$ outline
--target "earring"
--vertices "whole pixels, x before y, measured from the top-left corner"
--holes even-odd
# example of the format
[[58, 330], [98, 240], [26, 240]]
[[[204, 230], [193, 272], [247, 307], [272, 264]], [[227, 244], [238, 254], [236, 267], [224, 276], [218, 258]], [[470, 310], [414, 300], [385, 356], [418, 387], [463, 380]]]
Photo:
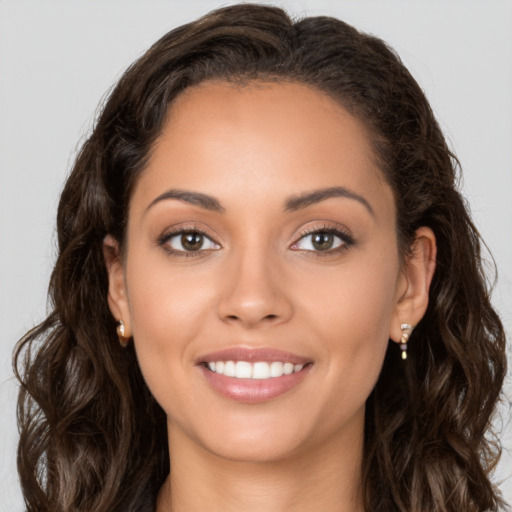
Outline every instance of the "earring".
[[124, 323], [121, 319], [118, 323], [116, 330], [119, 340], [120, 345], [124, 348], [126, 348], [130, 340], [130, 337], [126, 336], [125, 335], [125, 327]]
[[402, 331], [402, 337], [400, 341], [401, 357], [404, 360], [408, 359], [407, 358], [407, 343], [412, 332], [413, 328], [411, 325], [405, 323], [400, 325], [400, 327]]

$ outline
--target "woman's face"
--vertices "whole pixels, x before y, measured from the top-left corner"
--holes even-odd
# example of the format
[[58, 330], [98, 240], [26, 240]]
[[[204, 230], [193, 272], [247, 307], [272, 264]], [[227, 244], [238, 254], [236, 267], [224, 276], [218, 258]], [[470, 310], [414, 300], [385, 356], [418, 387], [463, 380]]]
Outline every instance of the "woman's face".
[[133, 338], [140, 367], [151, 392], [168, 415], [170, 444], [186, 441], [220, 456], [238, 460], [276, 460], [333, 443], [361, 447], [365, 402], [378, 377], [390, 336], [399, 336], [401, 299], [407, 286], [398, 255], [393, 195], [374, 159], [365, 127], [331, 98], [302, 84], [255, 82], [243, 87], [210, 82], [187, 90], [174, 102], [130, 203], [126, 258], [111, 270], [110, 302], [116, 318], [122, 318]]

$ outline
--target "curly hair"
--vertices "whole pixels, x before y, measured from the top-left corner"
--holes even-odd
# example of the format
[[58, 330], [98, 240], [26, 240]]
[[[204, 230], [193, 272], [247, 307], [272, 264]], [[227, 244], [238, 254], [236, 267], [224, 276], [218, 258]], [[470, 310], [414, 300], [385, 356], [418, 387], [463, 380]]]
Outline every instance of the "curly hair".
[[17, 343], [14, 359], [15, 371], [21, 384], [18, 407], [19, 434], [18, 469], [28, 512], [137, 511], [155, 497], [170, 469], [165, 414], [150, 393], [142, 377], [133, 348], [120, 349], [107, 301], [108, 280], [103, 253], [103, 239], [110, 233], [124, 246], [129, 198], [159, 134], [170, 103], [186, 88], [212, 79], [244, 84], [252, 80], [297, 82], [327, 93], [367, 126], [382, 171], [397, 198], [397, 232], [402, 255], [410, 249], [416, 228], [427, 225], [436, 234], [438, 253], [427, 313], [415, 330], [407, 365], [398, 368], [397, 345], [390, 342], [380, 377], [366, 405], [364, 455], [362, 479], [366, 510], [387, 512], [496, 511], [502, 501], [489, 476], [499, 458], [499, 444], [492, 435], [491, 422], [506, 371], [504, 328], [490, 302], [490, 287], [482, 266], [481, 241], [457, 187], [459, 163], [448, 147], [424, 93], [397, 56], [381, 39], [362, 33], [342, 21], [328, 17], [309, 17], [295, 21], [277, 7], [246, 4], [222, 8], [167, 33], [127, 70], [109, 96], [91, 134], [82, 147], [61, 196], [57, 217], [58, 257], [50, 281], [51, 314]]

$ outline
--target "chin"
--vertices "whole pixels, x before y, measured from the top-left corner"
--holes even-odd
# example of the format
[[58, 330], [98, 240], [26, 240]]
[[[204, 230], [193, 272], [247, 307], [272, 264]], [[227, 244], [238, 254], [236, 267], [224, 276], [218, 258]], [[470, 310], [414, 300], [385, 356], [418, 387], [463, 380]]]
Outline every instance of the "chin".
[[218, 457], [229, 461], [241, 463], [276, 463], [285, 461], [300, 453], [303, 443], [295, 439], [286, 439], [281, 436], [266, 437], [254, 435], [251, 441], [239, 439], [223, 439], [218, 442], [210, 443], [204, 447]]
[[310, 443], [315, 429], [307, 427], [308, 422], [294, 417], [289, 417], [284, 422], [282, 414], [270, 414], [241, 414], [236, 417], [230, 416], [228, 421], [215, 417], [210, 422], [206, 416], [202, 418], [203, 422], [199, 425], [190, 424], [177, 426], [169, 425], [170, 432], [171, 454], [173, 443], [191, 443], [216, 456], [229, 461], [262, 463], [283, 461], [301, 452], [302, 448]]

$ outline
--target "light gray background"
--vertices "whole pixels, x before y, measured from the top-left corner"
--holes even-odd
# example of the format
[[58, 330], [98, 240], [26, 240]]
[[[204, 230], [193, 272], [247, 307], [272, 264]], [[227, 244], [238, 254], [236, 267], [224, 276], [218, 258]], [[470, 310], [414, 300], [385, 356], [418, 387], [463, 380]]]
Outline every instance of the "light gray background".
[[[160, 36], [170, 29], [229, 2], [198, 0], [192, 2], [146, 0], [86, 1], [0, 0], [0, 404], [0, 511], [19, 511], [23, 509], [15, 468], [16, 427], [15, 422], [16, 387], [11, 370], [11, 353], [16, 340], [45, 315], [46, 288], [55, 253], [54, 222], [58, 196], [79, 144], [90, 129], [99, 100], [127, 66]], [[379, 0], [291, 0], [275, 2], [298, 15], [330, 14], [386, 39], [396, 49], [428, 95], [451, 145], [461, 160], [465, 174], [463, 189], [470, 203], [477, 225], [493, 254], [500, 272], [494, 302], [502, 314], [509, 336], [512, 330], [512, 2], [508, 0]], [[506, 452], [496, 475], [508, 500], [512, 501], [512, 475], [510, 408], [505, 405], [501, 411], [508, 429], [501, 434]]]

